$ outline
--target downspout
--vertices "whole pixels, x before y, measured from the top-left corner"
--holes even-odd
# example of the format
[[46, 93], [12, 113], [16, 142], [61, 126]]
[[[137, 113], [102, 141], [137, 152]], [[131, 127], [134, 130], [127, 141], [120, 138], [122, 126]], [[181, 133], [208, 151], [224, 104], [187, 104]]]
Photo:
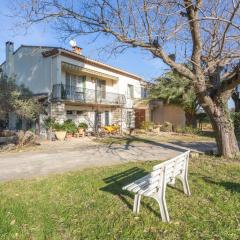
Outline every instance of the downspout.
[[52, 107], [50, 99], [51, 94], [53, 87], [53, 58], [60, 54], [60, 52], [58, 52], [58, 53], [52, 56], [51, 57], [50, 72], [50, 93], [48, 102], [50, 103], [50, 117], [52, 117]]
[[[53, 58], [57, 56], [55, 55], [59, 55], [57, 54], [52, 56], [51, 57], [50, 72], [50, 93], [48, 101], [50, 105], [50, 119], [52, 119], [52, 107], [51, 96], [53, 88]], [[48, 140], [52, 140], [52, 128], [51, 126], [49, 130], [50, 130], [49, 136], [50, 134], [50, 139]]]
[[[51, 92], [53, 88], [53, 82], [52, 75], [53, 77], [52, 70], [53, 66], [52, 68], [53, 64], [53, 57], [51, 57], [51, 61], [50, 72], [50, 96], [48, 97], [51, 97]], [[50, 106], [50, 118], [52, 118], [52, 107], [50, 99], [49, 98]]]

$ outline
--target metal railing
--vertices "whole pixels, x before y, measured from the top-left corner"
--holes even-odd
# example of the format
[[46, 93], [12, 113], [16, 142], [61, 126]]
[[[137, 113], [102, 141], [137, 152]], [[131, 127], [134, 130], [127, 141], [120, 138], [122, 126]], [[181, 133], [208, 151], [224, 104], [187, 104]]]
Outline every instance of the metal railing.
[[121, 94], [113, 93], [110, 92], [91, 89], [81, 88], [73, 86], [70, 86], [62, 84], [54, 84], [53, 87], [51, 95], [51, 99], [54, 100], [58, 101], [63, 100], [75, 101], [88, 104], [101, 104], [118, 105], [122, 105], [126, 103], [126, 100], [125, 95]]

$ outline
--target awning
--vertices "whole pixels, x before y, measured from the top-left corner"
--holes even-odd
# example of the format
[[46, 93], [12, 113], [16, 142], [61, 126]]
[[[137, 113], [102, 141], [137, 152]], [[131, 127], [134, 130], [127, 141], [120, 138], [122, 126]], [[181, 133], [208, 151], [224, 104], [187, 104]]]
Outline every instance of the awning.
[[97, 71], [83, 67], [82, 67], [72, 64], [64, 62], [62, 62], [62, 69], [64, 69], [66, 71], [72, 72], [76, 74], [78, 74], [80, 73], [95, 77], [98, 77], [102, 79], [118, 81], [119, 79], [118, 77], [108, 74]]

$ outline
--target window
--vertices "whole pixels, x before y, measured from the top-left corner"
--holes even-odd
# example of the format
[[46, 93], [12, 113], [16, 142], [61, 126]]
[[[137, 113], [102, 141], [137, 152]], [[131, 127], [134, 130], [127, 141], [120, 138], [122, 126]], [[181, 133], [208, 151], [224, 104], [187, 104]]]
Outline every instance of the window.
[[109, 111], [105, 111], [105, 124], [106, 126], [110, 124], [109, 117]]
[[83, 100], [84, 98], [85, 89], [86, 81], [86, 76], [79, 76], [68, 73], [66, 73], [66, 91], [67, 97], [77, 98], [78, 99]]
[[96, 79], [96, 84], [97, 98], [105, 99], [106, 97], [106, 81], [104, 80]]
[[94, 125], [95, 127], [95, 131], [97, 131], [102, 125], [102, 123], [101, 112], [95, 111], [95, 121]]
[[132, 112], [131, 111], [127, 111], [127, 127], [130, 128], [131, 128], [132, 118]]
[[145, 87], [141, 87], [141, 98], [147, 98], [148, 93], [147, 95], [147, 89]]
[[73, 111], [72, 110], [68, 110], [66, 111], [67, 115], [72, 115], [73, 113]]
[[77, 113], [76, 111], [77, 115], [83, 115], [84, 111], [77, 111]]
[[128, 98], [134, 98], [134, 87], [135, 86], [128, 84], [128, 88], [127, 93]]

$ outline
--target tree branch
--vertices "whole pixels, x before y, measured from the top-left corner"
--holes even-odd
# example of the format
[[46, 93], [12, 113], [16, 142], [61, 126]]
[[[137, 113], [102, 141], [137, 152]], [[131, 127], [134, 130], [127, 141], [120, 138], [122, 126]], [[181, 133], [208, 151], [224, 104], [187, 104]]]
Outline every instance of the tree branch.
[[221, 82], [221, 85], [219, 89], [219, 92], [223, 93], [224, 92], [230, 90], [232, 90], [238, 85], [236, 84], [240, 84], [240, 63], [232, 72], [224, 76]]

